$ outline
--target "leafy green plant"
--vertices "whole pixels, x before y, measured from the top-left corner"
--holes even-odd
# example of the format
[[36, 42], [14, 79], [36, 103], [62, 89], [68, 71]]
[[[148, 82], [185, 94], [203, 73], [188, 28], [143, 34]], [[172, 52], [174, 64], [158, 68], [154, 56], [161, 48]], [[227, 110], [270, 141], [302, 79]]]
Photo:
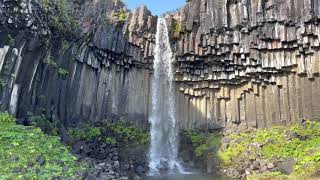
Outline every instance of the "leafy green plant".
[[101, 136], [101, 129], [100, 127], [96, 127], [89, 125], [85, 125], [81, 127], [76, 129], [72, 129], [68, 131], [69, 135], [74, 138], [78, 140], [91, 140], [100, 136]]
[[123, 122], [117, 122], [115, 123], [111, 123], [106, 125], [108, 130], [109, 129], [112, 132], [117, 139], [117, 141], [124, 142], [136, 142], [140, 144], [148, 144], [150, 141], [150, 137], [149, 133], [144, 132], [144, 131], [131, 123]]
[[49, 5], [49, 0], [42, 0], [43, 8], [44, 6], [45, 11], [48, 11]]
[[60, 141], [60, 137], [46, 135], [38, 128], [31, 126], [21, 126], [14, 123], [5, 123], [0, 125], [0, 169], [1, 179], [50, 179], [54, 177], [61, 177], [62, 179], [77, 178], [77, 172], [84, 170], [85, 166], [84, 164], [79, 164], [76, 157], [72, 155], [64, 145]]
[[116, 17], [118, 22], [123, 23], [126, 21], [127, 17], [127, 12], [123, 9], [122, 9], [119, 11], [114, 13], [114, 17]]
[[189, 140], [190, 138], [193, 147], [196, 148], [200, 146], [205, 143], [206, 139], [206, 137], [202, 135], [198, 132], [194, 130], [185, 130], [183, 133], [183, 135], [187, 137]]
[[182, 23], [179, 21], [175, 19], [172, 19], [172, 21], [170, 31], [170, 36], [174, 38], [175, 39], [179, 38], [180, 37], [180, 33], [182, 30]]
[[58, 75], [62, 77], [66, 77], [69, 73], [66, 69], [62, 68], [58, 68]]
[[190, 140], [194, 149], [195, 155], [198, 158], [205, 158], [205, 154], [206, 155], [210, 154], [213, 155], [212, 152], [209, 152], [213, 149], [218, 149], [220, 143], [220, 139], [221, 139], [220, 135], [216, 133], [211, 133], [207, 135], [202, 134], [198, 131], [194, 130], [186, 130], [183, 132], [183, 136], [184, 136]]
[[0, 78], [0, 86], [1, 88], [5, 87], [6, 83], [6, 81], [4, 79]]
[[61, 48], [60, 53], [69, 49], [70, 47], [70, 45], [68, 41], [66, 40], [62, 40], [61, 44]]
[[55, 68], [57, 67], [57, 64], [54, 59], [50, 56], [48, 56], [44, 61], [44, 63]]
[[75, 30], [79, 28], [79, 26], [78, 22], [75, 18], [75, 17], [70, 14], [69, 15], [68, 6], [70, 5], [68, 1], [64, 0], [58, 0], [50, 2], [51, 1], [45, 0], [41, 0], [44, 2], [42, 2], [44, 6], [44, 10], [47, 12], [50, 7], [54, 7], [55, 13], [55, 14], [50, 22], [51, 27], [52, 27], [59, 32], [63, 34], [68, 33], [74, 32]]
[[[320, 172], [316, 169], [320, 167], [320, 122], [317, 122], [308, 120], [305, 126], [297, 125], [297, 124], [286, 127], [282, 126], [277, 126], [270, 129], [261, 129], [239, 134], [230, 134], [226, 136], [230, 139], [229, 146], [221, 147], [218, 154], [221, 162], [225, 166], [232, 166], [232, 163], [237, 159], [254, 159], [251, 157], [259, 157], [266, 160], [272, 160], [273, 158], [280, 159], [282, 158], [287, 159], [293, 159], [296, 161], [295, 170], [292, 175], [286, 177], [290, 179], [298, 177], [304, 179], [315, 173], [319, 173], [320, 176]], [[256, 177], [259, 175], [255, 175], [252, 177]]]
[[48, 134], [57, 136], [58, 134], [58, 130], [56, 122], [53, 122], [48, 119], [43, 115], [39, 116], [35, 116], [31, 117], [32, 121], [33, 121], [34, 125], [40, 128], [41, 128], [41, 130]]
[[0, 112], [0, 123], [15, 122], [15, 117], [14, 117], [10, 114], [7, 112]]
[[116, 139], [113, 137], [106, 137], [106, 140], [105, 138], [106, 143], [114, 145], [117, 143]]

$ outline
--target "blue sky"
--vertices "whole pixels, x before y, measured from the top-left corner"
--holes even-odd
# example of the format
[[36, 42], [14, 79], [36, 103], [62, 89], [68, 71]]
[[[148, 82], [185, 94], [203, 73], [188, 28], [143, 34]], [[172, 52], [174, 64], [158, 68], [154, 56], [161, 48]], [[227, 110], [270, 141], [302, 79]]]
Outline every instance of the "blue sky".
[[129, 9], [133, 9], [143, 4], [147, 6], [150, 11], [155, 15], [160, 15], [168, 11], [173, 10], [174, 10], [183, 6], [186, 2], [186, 0], [124, 0], [127, 5]]

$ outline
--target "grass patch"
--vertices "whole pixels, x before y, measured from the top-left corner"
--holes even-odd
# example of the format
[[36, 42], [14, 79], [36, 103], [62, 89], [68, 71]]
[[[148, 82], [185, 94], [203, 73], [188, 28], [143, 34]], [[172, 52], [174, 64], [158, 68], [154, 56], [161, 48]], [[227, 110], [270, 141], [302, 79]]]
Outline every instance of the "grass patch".
[[[0, 124], [0, 170], [1, 178], [6, 179], [50, 179], [53, 177], [59, 177], [63, 179], [74, 177], [76, 176], [77, 171], [83, 170], [84, 166], [77, 163], [76, 157], [72, 155], [66, 147], [60, 142], [60, 138], [56, 136], [50, 136], [45, 134], [38, 128], [31, 126], [29, 127], [18, 125], [11, 121], [15, 118], [5, 113], [0, 113], [0, 119], [7, 119], [4, 123], [3, 120]], [[40, 162], [39, 159], [43, 159]]]
[[125, 143], [129, 143], [148, 144], [150, 141], [150, 137], [149, 133], [146, 132], [134, 125], [135, 124], [124, 122], [118, 122], [114, 123], [110, 123], [106, 125], [107, 129], [111, 132], [112, 136], [116, 138], [117, 141]]
[[[293, 158], [296, 162], [293, 174], [289, 176], [280, 175], [281, 177], [292, 178], [299, 177], [310, 178], [319, 172], [320, 156], [320, 123], [311, 121], [308, 120], [305, 126], [297, 125], [292, 125], [287, 127], [281, 126], [274, 127], [270, 129], [264, 129], [254, 130], [250, 132], [246, 132], [235, 134], [230, 134], [225, 137], [231, 139], [227, 146], [221, 147], [218, 153], [218, 156], [223, 165], [227, 167], [232, 167], [234, 162], [241, 159], [251, 159], [253, 160], [257, 157], [267, 160], [278, 159], [286, 159]], [[277, 176], [277, 173], [272, 173], [270, 174], [256, 175], [252, 177], [263, 176], [262, 179], [266, 176]], [[319, 173], [316, 177], [320, 177]]]
[[[150, 137], [149, 133], [132, 124], [133, 123], [122, 122], [118, 122], [112, 123], [106, 122], [108, 123], [103, 123], [96, 126], [89, 124], [83, 125], [82, 127], [74, 129], [69, 129], [68, 132], [69, 136], [72, 137], [77, 140], [82, 140], [87, 141], [96, 139], [102, 141], [109, 143], [114, 145], [118, 143], [129, 144], [148, 144], [150, 141]], [[104, 134], [101, 132], [105, 132]]]
[[78, 140], [92, 140], [101, 136], [101, 129], [100, 127], [96, 127], [88, 125], [85, 125], [81, 127], [76, 129], [72, 129], [68, 131], [69, 136], [70, 136]]
[[54, 136], [58, 136], [59, 133], [58, 130], [56, 122], [53, 122], [48, 119], [43, 115], [38, 115], [40, 116], [33, 116], [29, 117], [31, 118], [34, 125], [38, 127], [44, 132], [47, 134], [53, 135]]
[[217, 133], [211, 133], [207, 135], [201, 133], [195, 130], [187, 130], [183, 132], [183, 136], [187, 137], [191, 142], [194, 150], [195, 156], [198, 158], [204, 158], [208, 156], [211, 157], [214, 155], [213, 151], [217, 150], [218, 146], [219, 148], [221, 136]]

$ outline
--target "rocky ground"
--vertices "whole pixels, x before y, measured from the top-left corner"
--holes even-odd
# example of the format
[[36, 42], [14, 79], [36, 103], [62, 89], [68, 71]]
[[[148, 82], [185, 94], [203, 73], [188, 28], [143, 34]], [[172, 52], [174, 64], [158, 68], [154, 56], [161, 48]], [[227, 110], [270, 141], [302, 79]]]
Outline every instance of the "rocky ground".
[[[269, 129], [262, 129], [258, 130], [254, 129], [229, 129], [224, 131], [216, 132], [201, 133], [198, 131], [185, 131], [182, 135], [183, 144], [181, 146], [185, 153], [187, 151], [192, 158], [187, 160], [196, 162], [195, 166], [202, 168], [205, 172], [218, 174], [238, 179], [318, 179], [320, 176], [320, 123], [308, 120], [301, 123], [287, 126], [276, 126]], [[186, 147], [189, 143], [189, 148]]]
[[112, 180], [139, 179], [148, 171], [147, 156], [148, 153], [149, 135], [146, 130], [144, 130], [130, 123], [124, 122], [119, 122], [111, 123], [111, 122], [95, 124], [86, 124], [80, 125], [75, 128], [65, 128], [60, 124], [55, 124], [43, 116], [31, 116], [33, 117], [18, 119], [16, 123], [29, 126], [38, 126], [46, 133], [50, 135], [59, 135], [64, 143], [69, 147], [80, 163], [86, 164], [85, 170], [79, 171], [76, 176], [89, 180], [98, 179], [108, 179]]
[[[74, 152], [79, 155], [81, 161], [85, 162], [89, 165], [89, 169], [83, 176], [84, 178], [89, 180], [98, 179], [113, 179], [117, 180], [136, 179], [140, 179], [146, 173], [147, 169], [146, 157], [139, 154], [134, 154], [134, 150], [130, 150], [125, 153], [122, 149], [127, 147], [121, 146], [110, 146], [110, 144], [105, 143], [101, 143], [97, 141], [86, 142], [80, 141], [82, 142], [76, 142], [72, 147]], [[140, 153], [144, 154], [147, 152], [142, 152]]]

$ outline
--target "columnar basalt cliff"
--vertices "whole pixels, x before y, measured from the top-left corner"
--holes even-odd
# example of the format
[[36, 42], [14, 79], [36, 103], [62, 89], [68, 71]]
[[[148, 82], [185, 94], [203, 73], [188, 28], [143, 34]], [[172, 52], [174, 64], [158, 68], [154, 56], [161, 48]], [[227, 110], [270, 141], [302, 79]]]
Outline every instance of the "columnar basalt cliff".
[[70, 125], [83, 121], [95, 121], [105, 119], [115, 119], [124, 118], [142, 124], [147, 125], [149, 98], [150, 75], [152, 68], [154, 37], [156, 29], [156, 18], [144, 6], [130, 12], [126, 9], [122, 1], [118, 0], [112, 1], [75, 1], [0, 0], [0, 59], [1, 81], [1, 110], [8, 110], [13, 114], [24, 117], [29, 113], [44, 114], [54, 120], [60, 120]]
[[[269, 127], [276, 124], [286, 124], [299, 121], [304, 118], [320, 119], [320, 83], [319, 79], [320, 63], [319, 34], [320, 4], [319, 0], [192, 0], [179, 10], [167, 16], [175, 59], [175, 70], [177, 117], [181, 128], [202, 128], [206, 129], [239, 126], [247, 128], [252, 127]], [[25, 116], [29, 113], [44, 114], [54, 120], [61, 120], [68, 124], [73, 124], [82, 121], [93, 121], [124, 118], [145, 125], [150, 111], [150, 90], [155, 32], [157, 18], [143, 6], [130, 13], [120, 0], [108, 1], [91, 1], [69, 0], [67, 4], [59, 3], [64, 1], [28, 0], [0, 0], [0, 30], [1, 110], [7, 110], [18, 116]]]
[[167, 20], [171, 25], [171, 35], [173, 47], [176, 54], [176, 64], [177, 107], [177, 113], [183, 128], [216, 128], [236, 126], [247, 128], [253, 127], [257, 128], [269, 127], [273, 125], [286, 124], [297, 122], [304, 118], [320, 119], [320, 81], [319, 77], [320, 67], [320, 27], [319, 23], [320, 17], [320, 0], [191, 0], [180, 10], [167, 16]]

